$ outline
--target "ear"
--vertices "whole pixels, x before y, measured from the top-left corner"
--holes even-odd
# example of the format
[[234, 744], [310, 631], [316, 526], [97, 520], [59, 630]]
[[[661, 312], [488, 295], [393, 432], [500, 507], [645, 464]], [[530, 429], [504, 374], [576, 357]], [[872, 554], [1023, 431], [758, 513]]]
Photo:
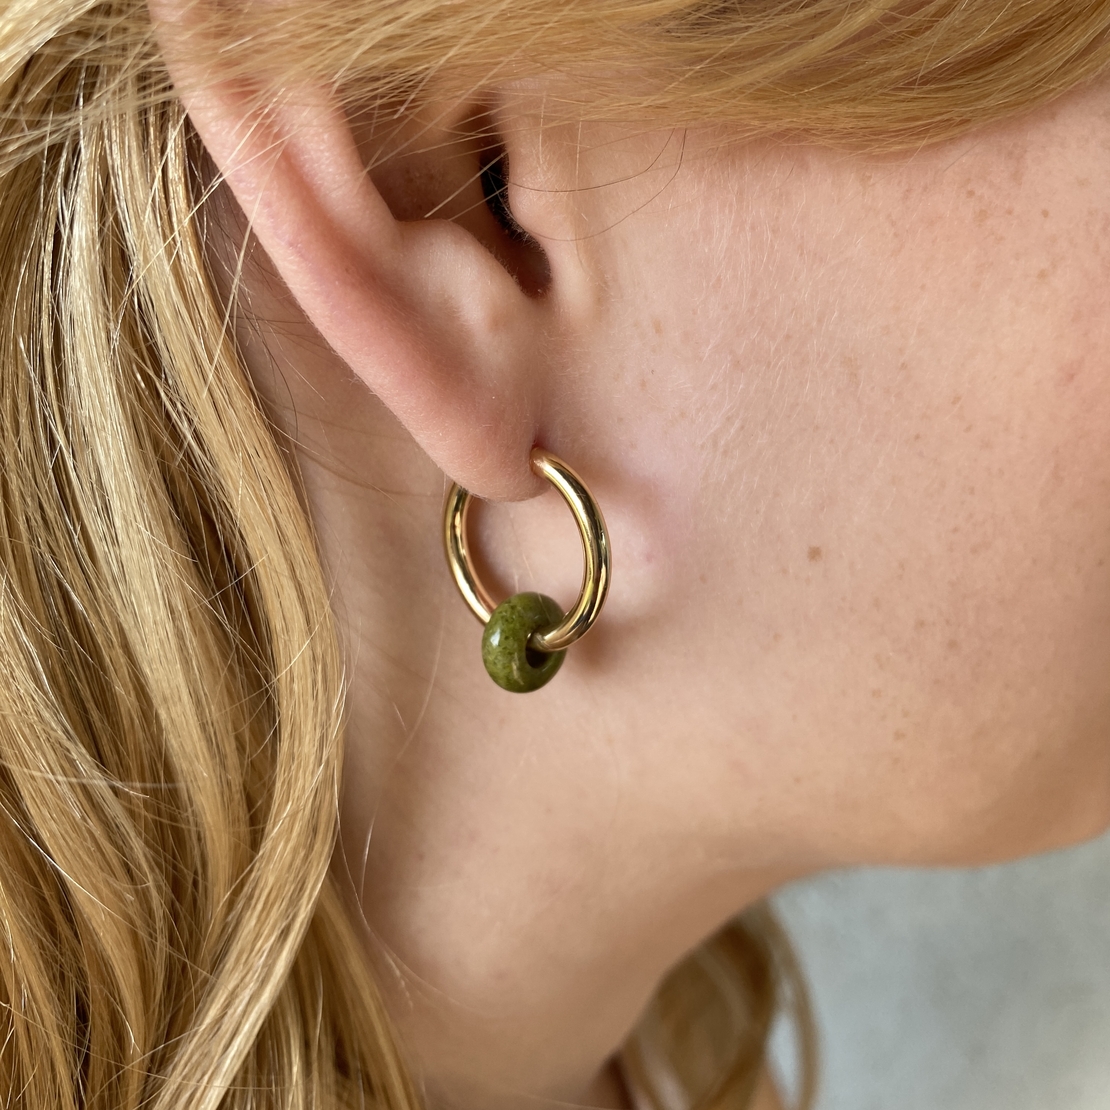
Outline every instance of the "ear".
[[[187, 0], [152, 0], [151, 9], [170, 74], [194, 126], [276, 270], [322, 338], [397, 417], [434, 461], [452, 478], [480, 496], [498, 500], [526, 498], [542, 488], [529, 469], [529, 453], [539, 430], [543, 374], [536, 339], [543, 334], [542, 253], [536, 243], [505, 232], [484, 202], [481, 154], [492, 142], [423, 143], [424, 156], [443, 160], [445, 182], [465, 173], [462, 189], [446, 196], [459, 220], [423, 219], [384, 159], [371, 175], [365, 157], [376, 138], [328, 92], [302, 87], [264, 108], [240, 76], [224, 78], [196, 49], [197, 5]], [[475, 110], [455, 109], [455, 116], [471, 123], [481, 118]], [[438, 178], [434, 168], [418, 176], [425, 186]], [[404, 218], [397, 219], [375, 178]]]

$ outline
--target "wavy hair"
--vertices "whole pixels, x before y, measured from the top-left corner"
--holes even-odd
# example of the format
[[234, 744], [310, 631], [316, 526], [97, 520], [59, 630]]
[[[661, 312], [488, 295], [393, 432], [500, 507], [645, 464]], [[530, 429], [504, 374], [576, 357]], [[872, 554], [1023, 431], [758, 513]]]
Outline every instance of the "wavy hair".
[[[289, 452], [277, 440], [245, 373], [205, 260], [202, 153], [172, 93], [142, 0], [5, 0], [0, 10], [0, 937], [0, 1099], [28, 1110], [341, 1110], [413, 1110], [420, 1101], [329, 864], [334, 845], [343, 717], [343, 672], [324, 579]], [[289, 73], [393, 104], [445, 79], [470, 89], [530, 74], [567, 75], [566, 110], [599, 117], [726, 122], [743, 134], [786, 133], [828, 143], [888, 149], [933, 141], [1041, 104], [1101, 72], [1110, 57], [1110, 0], [548, 0], [237, 0], [212, 7], [212, 25], [227, 36], [222, 63], [272, 77]], [[660, 1068], [681, 1077], [686, 1107], [743, 1107], [785, 982], [809, 1046], [812, 1032], [787, 946], [762, 910], [729, 928], [670, 976], [624, 1053], [626, 1072], [641, 1101], [668, 1110]]]

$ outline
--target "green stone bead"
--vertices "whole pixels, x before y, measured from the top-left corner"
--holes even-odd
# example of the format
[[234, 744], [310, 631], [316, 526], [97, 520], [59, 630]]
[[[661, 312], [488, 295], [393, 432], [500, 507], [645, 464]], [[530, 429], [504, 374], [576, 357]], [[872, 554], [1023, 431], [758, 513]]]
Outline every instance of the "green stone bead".
[[552, 598], [533, 592], [526, 592], [509, 597], [495, 609], [485, 628], [482, 639], [482, 658], [488, 673], [499, 686], [511, 692], [530, 692], [543, 686], [554, 676], [562, 664], [566, 649], [548, 654], [528, 647], [528, 640], [532, 633], [553, 628], [565, 615]]

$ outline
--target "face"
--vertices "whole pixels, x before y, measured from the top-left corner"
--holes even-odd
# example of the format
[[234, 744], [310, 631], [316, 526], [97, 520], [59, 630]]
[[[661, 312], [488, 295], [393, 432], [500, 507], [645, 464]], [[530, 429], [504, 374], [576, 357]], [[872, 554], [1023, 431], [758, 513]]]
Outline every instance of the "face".
[[[390, 826], [372, 798], [387, 779], [403, 826], [434, 838], [427, 813], [443, 813], [444, 831], [503, 812], [504, 835], [524, 845], [535, 814], [620, 810], [636, 837], [655, 836], [652, 853], [698, 854], [790, 873], [854, 862], [977, 862], [1042, 850], [1097, 834], [1110, 817], [1110, 374], [1106, 296], [1110, 262], [1110, 85], [1102, 81], [1034, 115], [910, 154], [866, 156], [777, 141], [738, 142], [724, 130], [551, 125], [533, 89], [508, 98], [489, 118], [508, 150], [511, 212], [542, 247], [550, 273], [502, 249], [510, 269], [528, 268], [531, 404], [541, 436], [589, 480], [609, 521], [614, 555], [613, 585], [603, 618], [543, 693], [515, 699], [490, 686], [479, 669], [472, 620], [449, 586], [438, 541], [443, 476], [328, 351], [306, 341], [293, 360], [270, 404], [295, 413], [309, 492], [348, 627], [379, 629], [380, 652], [359, 634], [350, 652], [352, 735], [346, 774], [351, 850]], [[478, 540], [495, 594], [536, 587], [569, 604], [579, 588], [580, 549], [565, 507], [554, 494], [481, 513]], [[451, 145], [418, 119], [430, 165], [359, 137], [376, 185], [402, 219], [421, 215], [438, 195], [455, 198], [442, 210], [488, 243], [495, 232], [473, 172], [480, 141]], [[468, 751], [467, 791], [436, 797], [430, 783]], [[258, 367], [292, 348], [295, 328], [286, 321]], [[335, 479], [341, 473], [376, 475], [385, 497]], [[529, 786], [518, 763], [520, 735], [542, 736], [529, 756]], [[540, 821], [532, 849], [550, 859], [553, 828]], [[589, 821], [559, 825], [572, 840]], [[417, 744], [403, 722], [421, 721]]]
[[[533, 86], [483, 110], [508, 152], [511, 212], [540, 248], [504, 236], [483, 200], [478, 173], [483, 140], [435, 109], [384, 141], [370, 122], [355, 129], [363, 161], [307, 139], [288, 160], [224, 158], [241, 207], [258, 214], [277, 274], [246, 275], [253, 319], [241, 338], [256, 382], [299, 445], [304, 484], [330, 576], [350, 673], [340, 853], [370, 928], [398, 962], [408, 1034], [448, 1090], [481, 1065], [504, 1088], [576, 1097], [626, 1034], [666, 968], [737, 910], [785, 879], [824, 867], [863, 862], [974, 862], [1011, 857], [1092, 836], [1110, 821], [1110, 371], [1105, 293], [1110, 271], [1110, 86], [1104, 81], [1025, 118], [910, 154], [868, 157], [778, 141], [740, 142], [723, 130], [552, 125]], [[607, 609], [549, 686], [525, 697], [501, 692], [481, 670], [477, 627], [449, 580], [441, 548], [444, 475], [431, 459], [438, 449], [509, 497], [528, 491], [525, 457], [534, 440], [564, 456], [588, 481], [608, 518], [614, 561]], [[474, 538], [494, 595], [539, 588], [568, 606], [580, 585], [580, 550], [566, 507], [553, 494], [479, 511]], [[218, 115], [201, 132], [217, 160], [228, 130]], [[348, 136], [346, 118], [319, 112], [319, 134]], [[433, 209], [470, 232], [419, 218]], [[522, 280], [518, 289], [475, 238]]]
[[[551, 265], [552, 422], [579, 470], [596, 476], [614, 534], [613, 596], [594, 645], [595, 667], [612, 672], [618, 710], [639, 736], [635, 765], [681, 812], [827, 863], [866, 860], [974, 861], [1012, 856], [1093, 835], [1110, 817], [1110, 317], [1110, 89], [1103, 83], [1023, 120], [909, 155], [864, 157], [775, 142], [739, 144], [714, 131], [636, 133], [604, 127], [510, 131], [513, 211], [544, 245]], [[578, 565], [573, 540], [538, 565], [534, 546], [554, 507], [543, 500], [492, 513], [485, 540], [509, 577], [515, 559], [530, 558], [538, 580], [573, 598]]]

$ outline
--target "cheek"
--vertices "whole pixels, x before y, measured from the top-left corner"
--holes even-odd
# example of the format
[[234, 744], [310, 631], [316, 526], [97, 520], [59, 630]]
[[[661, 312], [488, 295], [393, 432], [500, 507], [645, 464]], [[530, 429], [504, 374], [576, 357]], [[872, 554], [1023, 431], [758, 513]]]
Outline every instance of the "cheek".
[[[894, 242], [839, 241], [822, 227], [793, 240], [771, 225], [744, 232], [744, 257], [722, 266], [719, 237], [689, 234], [718, 253], [657, 255], [633, 320], [621, 321], [619, 355], [651, 388], [623, 412], [663, 459], [668, 502], [686, 507], [688, 526], [667, 539], [666, 562], [675, 568], [670, 633], [703, 645], [697, 696], [713, 699], [721, 723], [717, 751], [736, 751], [736, 722], [757, 722], [759, 762], [739, 761], [736, 781], [721, 780], [724, 793], [747, 795], [757, 773], [766, 793], [791, 796], [797, 818], [836, 860], [975, 862], [1049, 848], [1093, 835], [1110, 821], [1110, 370], [1101, 353], [1110, 349], [1102, 306], [1088, 291], [1106, 286], [1095, 259], [1044, 288], [1047, 247], [990, 243], [991, 287], [973, 267], [953, 266], [968, 278], [923, 291], [912, 262], [868, 272], [868, 257], [894, 258]], [[775, 241], [778, 258], [804, 259], [759, 285], [751, 260]], [[809, 290], [801, 301], [773, 296], [781, 287]]]
[[[948, 348], [941, 304], [931, 344], [921, 337], [819, 366], [790, 400], [783, 376], [751, 408], [770, 414], [765, 442], [737, 448], [752, 436], [729, 436], [735, 461], [715, 445], [705, 463], [720, 506], [726, 489], [745, 491], [726, 529], [718, 527], [719, 512], [702, 517], [720, 544], [731, 533], [734, 557], [724, 560], [722, 582], [743, 582], [747, 626], [780, 663], [779, 689], [799, 713], [785, 740], [805, 768], [823, 767], [834, 828], [855, 829], [858, 850], [904, 858], [969, 861], [1020, 854], [1080, 839], [1101, 830], [1110, 815], [1110, 466], [1104, 430], [1110, 425], [1110, 381], [1097, 344], [1079, 354], [1051, 317], [1018, 329], [990, 319], [984, 327], [1013, 341]], [[844, 811], [842, 801], [870, 808], [867, 821]]]
[[1027, 412], [1027, 420], [995, 419], [969, 408], [948, 426], [934, 421], [906, 460], [883, 467], [893, 487], [884, 513], [861, 511], [852, 528], [839, 528], [845, 548], [854, 548], [858, 570], [847, 575], [840, 610], [846, 640], [853, 645], [858, 696], [866, 685], [873, 703], [858, 738], [887, 775], [908, 825], [932, 850], [959, 860], [1005, 857], [1069, 843], [1100, 832], [1110, 816], [1110, 590], [1106, 564], [1110, 548], [1106, 459], [1081, 434], [1065, 439], [1087, 416], [1052, 426], [1045, 408]]

